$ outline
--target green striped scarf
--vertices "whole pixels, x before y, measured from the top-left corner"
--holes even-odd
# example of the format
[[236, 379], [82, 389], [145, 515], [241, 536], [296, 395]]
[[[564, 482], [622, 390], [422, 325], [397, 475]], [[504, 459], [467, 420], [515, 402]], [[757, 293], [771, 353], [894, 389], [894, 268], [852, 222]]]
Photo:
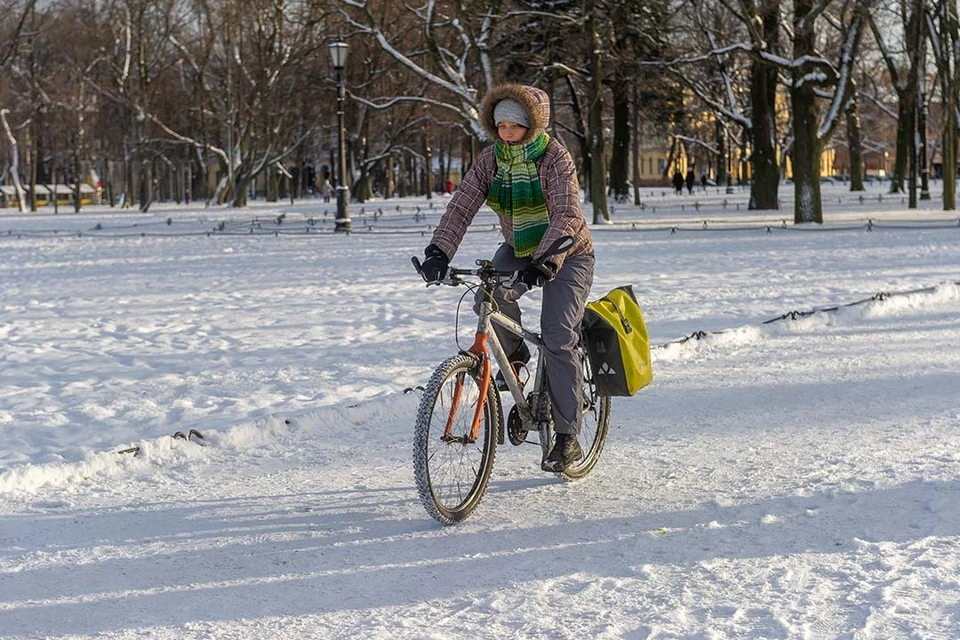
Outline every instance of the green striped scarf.
[[533, 141], [520, 145], [509, 145], [501, 141], [494, 143], [497, 168], [486, 202], [495, 212], [512, 219], [514, 252], [517, 257], [529, 256], [535, 252], [548, 227], [549, 217], [535, 162], [545, 153], [550, 137], [542, 131]]

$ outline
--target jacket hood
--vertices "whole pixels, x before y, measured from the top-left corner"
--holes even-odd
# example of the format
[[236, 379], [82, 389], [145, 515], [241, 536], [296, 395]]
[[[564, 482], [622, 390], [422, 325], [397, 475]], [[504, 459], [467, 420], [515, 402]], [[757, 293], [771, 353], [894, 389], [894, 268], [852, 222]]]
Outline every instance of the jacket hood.
[[550, 118], [550, 107], [549, 98], [545, 91], [531, 86], [510, 83], [496, 86], [487, 93], [481, 103], [480, 110], [481, 124], [492, 140], [499, 140], [497, 125], [494, 119], [494, 110], [497, 103], [507, 98], [512, 98], [522, 105], [527, 111], [531, 124], [526, 136], [521, 140], [522, 144], [533, 140], [539, 133], [547, 128]]

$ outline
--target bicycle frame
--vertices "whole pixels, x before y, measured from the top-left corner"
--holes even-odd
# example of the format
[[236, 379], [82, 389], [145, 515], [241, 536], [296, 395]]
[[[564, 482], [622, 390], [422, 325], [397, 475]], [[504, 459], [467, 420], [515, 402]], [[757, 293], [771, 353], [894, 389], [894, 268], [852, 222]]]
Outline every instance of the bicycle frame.
[[[485, 289], [486, 296], [480, 303], [480, 311], [474, 343], [467, 351], [480, 359], [483, 368], [481, 380], [480, 399], [475, 414], [471, 432], [473, 437], [477, 437], [488, 390], [492, 378], [490, 353], [503, 373], [503, 377], [525, 423], [533, 430], [539, 429], [538, 416], [534, 416], [531, 408], [516, 377], [512, 373], [512, 366], [494, 329], [495, 324], [542, 349], [543, 343], [540, 335], [523, 327], [505, 314], [495, 309], [489, 291]], [[538, 356], [534, 379], [533, 391], [539, 393], [544, 379], [544, 358]], [[539, 416], [542, 420], [547, 417]]]
[[[501, 285], [494, 271], [488, 271], [484, 277], [484, 268], [491, 269], [487, 263], [478, 270], [467, 270], [460, 272], [481, 276], [479, 311], [474, 343], [465, 351], [478, 359], [481, 369], [479, 395], [467, 440], [474, 442], [478, 439], [492, 379], [492, 360], [497, 363], [513, 399], [525, 430], [538, 432], [543, 457], [547, 455], [551, 442], [550, 417], [539, 400], [545, 391], [545, 361], [541, 354], [537, 361], [530, 398], [536, 398], [536, 413], [533, 402], [528, 399], [513, 372], [513, 368], [494, 328], [495, 324], [542, 350], [543, 344], [542, 337], [537, 333], [527, 329], [497, 309], [492, 294]], [[442, 439], [448, 442], [455, 440], [452, 434], [453, 421], [459, 408], [463, 381], [458, 381], [453, 392], [453, 396]], [[502, 445], [505, 426], [501, 423], [497, 443]]]

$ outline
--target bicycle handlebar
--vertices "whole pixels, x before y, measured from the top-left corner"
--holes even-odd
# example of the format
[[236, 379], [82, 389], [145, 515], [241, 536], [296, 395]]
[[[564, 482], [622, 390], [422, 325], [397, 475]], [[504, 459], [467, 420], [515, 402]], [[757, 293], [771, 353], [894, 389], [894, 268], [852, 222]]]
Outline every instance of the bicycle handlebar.
[[[439, 281], [438, 284], [445, 284], [451, 286], [456, 286], [466, 282], [459, 276], [472, 276], [477, 277], [485, 284], [490, 284], [501, 287], [511, 279], [516, 280], [517, 276], [517, 271], [500, 271], [493, 268], [493, 263], [488, 260], [477, 260], [478, 268], [468, 269], [448, 267], [447, 276], [444, 280]], [[554, 255], [558, 255], [566, 252], [574, 245], [574, 239], [568, 235], [556, 240], [543, 255], [534, 262], [541, 262]], [[422, 265], [419, 259], [414, 256], [411, 260], [418, 273], [423, 277]], [[427, 282], [428, 286], [433, 283]]]
[[[436, 284], [455, 286], [466, 283], [461, 276], [472, 276], [478, 278], [483, 282], [502, 286], [506, 281], [516, 277], [516, 271], [501, 271], [493, 268], [492, 262], [488, 260], [477, 260], [477, 268], [468, 268], [448, 267], [447, 277]], [[418, 273], [422, 276], [422, 265], [418, 257], [412, 257], [411, 261]], [[428, 286], [433, 283], [427, 282]]]

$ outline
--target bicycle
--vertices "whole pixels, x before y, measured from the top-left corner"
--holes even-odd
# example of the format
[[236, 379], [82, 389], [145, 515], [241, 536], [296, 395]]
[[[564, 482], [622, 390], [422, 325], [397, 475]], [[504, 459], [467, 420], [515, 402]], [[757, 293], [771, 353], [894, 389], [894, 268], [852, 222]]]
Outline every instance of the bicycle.
[[[508, 438], [512, 445], [537, 444], [526, 439], [530, 431], [538, 434], [542, 466], [553, 444], [554, 437], [549, 398], [546, 388], [546, 363], [543, 357], [537, 357], [532, 389], [526, 395], [493, 328], [494, 323], [540, 349], [543, 345], [542, 336], [521, 326], [496, 308], [493, 293], [499, 287], [508, 286], [515, 273], [495, 270], [490, 260], [478, 260], [474, 269], [450, 268], [444, 283], [453, 286], [465, 285], [472, 291], [479, 289], [479, 317], [474, 342], [469, 348], [443, 361], [429, 379], [418, 407], [413, 446], [414, 474], [420, 500], [429, 514], [441, 524], [448, 525], [462, 521], [472, 514], [484, 495], [491, 477], [497, 446]], [[589, 360], [582, 337], [576, 350], [583, 369], [581, 400], [581, 428], [577, 438], [585, 455], [557, 475], [569, 480], [583, 478], [593, 470], [603, 449], [609, 427], [611, 398], [597, 393]], [[500, 395], [492, 379], [492, 358], [499, 367], [514, 403], [506, 422], [506, 435]], [[572, 240], [565, 238], [557, 241], [544, 258], [569, 250]], [[414, 266], [421, 272], [419, 259], [413, 258]]]

